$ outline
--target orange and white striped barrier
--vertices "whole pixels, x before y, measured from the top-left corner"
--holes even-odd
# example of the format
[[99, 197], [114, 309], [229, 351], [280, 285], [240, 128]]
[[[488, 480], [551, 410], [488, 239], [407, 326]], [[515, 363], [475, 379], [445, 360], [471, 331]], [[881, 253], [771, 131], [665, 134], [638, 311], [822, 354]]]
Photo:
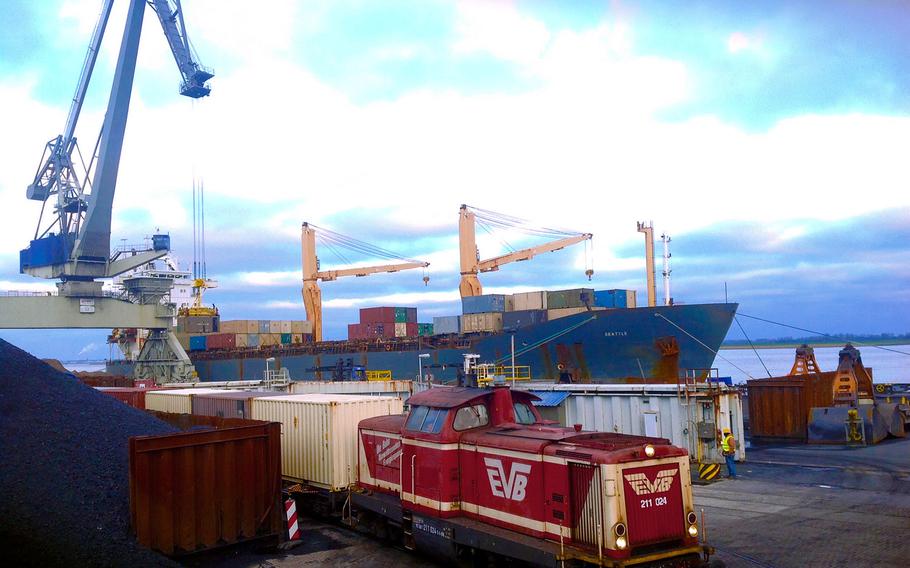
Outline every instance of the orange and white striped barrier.
[[285, 503], [286, 515], [288, 526], [288, 532], [289, 540], [300, 540], [300, 531], [297, 517], [296, 504], [294, 499], [288, 499]]

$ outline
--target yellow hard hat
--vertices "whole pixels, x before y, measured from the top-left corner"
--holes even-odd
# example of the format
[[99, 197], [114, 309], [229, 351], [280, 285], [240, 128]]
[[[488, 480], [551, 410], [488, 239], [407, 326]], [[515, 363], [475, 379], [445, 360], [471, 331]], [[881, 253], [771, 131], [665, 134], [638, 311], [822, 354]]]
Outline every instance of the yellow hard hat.
[[724, 429], [723, 432], [725, 434], [731, 434], [731, 431], [728, 429]]

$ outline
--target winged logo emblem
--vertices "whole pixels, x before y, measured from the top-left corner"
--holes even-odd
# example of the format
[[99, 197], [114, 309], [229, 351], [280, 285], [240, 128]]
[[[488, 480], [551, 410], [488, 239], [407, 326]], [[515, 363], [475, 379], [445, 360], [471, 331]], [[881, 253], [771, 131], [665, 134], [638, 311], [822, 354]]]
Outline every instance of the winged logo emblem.
[[657, 493], [662, 493], [668, 491], [672, 486], [674, 478], [678, 471], [678, 467], [674, 469], [669, 469], [658, 472], [653, 483], [648, 478], [644, 473], [637, 473], [629, 474], [624, 476], [637, 495], [647, 495]]

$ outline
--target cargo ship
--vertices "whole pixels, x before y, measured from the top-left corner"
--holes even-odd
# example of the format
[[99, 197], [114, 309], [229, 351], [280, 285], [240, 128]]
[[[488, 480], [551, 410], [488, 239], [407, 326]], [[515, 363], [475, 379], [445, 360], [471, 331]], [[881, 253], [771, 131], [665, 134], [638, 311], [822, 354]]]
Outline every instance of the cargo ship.
[[[688, 372], [702, 377], [712, 365], [717, 351], [731, 324], [738, 305], [734, 303], [718, 303], [622, 308], [601, 308], [594, 306], [557, 319], [494, 331], [484, 331], [302, 343], [292, 343], [200, 350], [188, 352], [202, 381], [260, 380], [266, 368], [286, 368], [294, 380], [325, 380], [354, 378], [355, 369], [388, 370], [395, 379], [415, 379], [421, 373], [435, 382], [452, 383], [459, 381], [465, 354], [477, 354], [480, 361], [512, 366], [512, 352], [515, 366], [528, 367], [532, 380], [575, 382], [621, 382], [638, 379], [674, 381]], [[132, 375], [132, 361], [115, 361], [108, 362], [107, 369], [114, 374]]]
[[[590, 234], [545, 229], [547, 235], [559, 238], [543, 244], [481, 261], [475, 239], [475, 223], [523, 228], [523, 220], [462, 205], [459, 212], [459, 233], [462, 315], [434, 318], [433, 324], [418, 323], [416, 307], [381, 307], [360, 309], [360, 322], [348, 325], [348, 340], [322, 341], [321, 293], [317, 282], [427, 267], [428, 263], [408, 259], [305, 222], [301, 227], [304, 304], [307, 321], [240, 320], [220, 322], [218, 314], [202, 309], [200, 284], [193, 308], [184, 309], [175, 331], [202, 381], [259, 380], [266, 372], [284, 368], [294, 380], [346, 380], [366, 378], [368, 372], [380, 372], [395, 379], [430, 379], [441, 384], [462, 382], [466, 356], [473, 356], [476, 362], [509, 367], [512, 378], [520, 366], [525, 379], [582, 383], [639, 380], [675, 382], [682, 376], [706, 376], [736, 313], [737, 303], [673, 304], [667, 287], [666, 305], [657, 307], [649, 275], [649, 307], [636, 307], [635, 291], [583, 288], [510, 294], [483, 294], [478, 274], [592, 239]], [[357, 250], [377, 250], [382, 258], [400, 260], [395, 264], [320, 271], [316, 248], [316, 231], [336, 245], [358, 244]], [[114, 374], [132, 375], [132, 361], [109, 361], [108, 370]], [[652, 233], [646, 228], [648, 275], [654, 274]], [[590, 281], [593, 271], [588, 267], [585, 273]]]

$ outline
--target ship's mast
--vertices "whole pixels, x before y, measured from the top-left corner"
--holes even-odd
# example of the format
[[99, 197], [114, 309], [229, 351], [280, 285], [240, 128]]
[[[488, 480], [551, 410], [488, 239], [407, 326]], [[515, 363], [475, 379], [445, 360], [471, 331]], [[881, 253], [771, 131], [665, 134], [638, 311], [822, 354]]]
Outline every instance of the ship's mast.
[[664, 293], [665, 306], [673, 305], [672, 298], [670, 292], [670, 275], [671, 271], [670, 266], [670, 259], [671, 255], [669, 251], [669, 244], [671, 239], [667, 234], [662, 234], [661, 238], [663, 242], [663, 265]]
[[645, 234], [646, 256], [647, 286], [648, 300], [648, 306], [652, 307], [656, 306], [656, 288], [655, 277], [654, 254], [653, 229], [653, 223], [649, 221], [646, 225], [644, 222], [637, 222], [637, 231]]

